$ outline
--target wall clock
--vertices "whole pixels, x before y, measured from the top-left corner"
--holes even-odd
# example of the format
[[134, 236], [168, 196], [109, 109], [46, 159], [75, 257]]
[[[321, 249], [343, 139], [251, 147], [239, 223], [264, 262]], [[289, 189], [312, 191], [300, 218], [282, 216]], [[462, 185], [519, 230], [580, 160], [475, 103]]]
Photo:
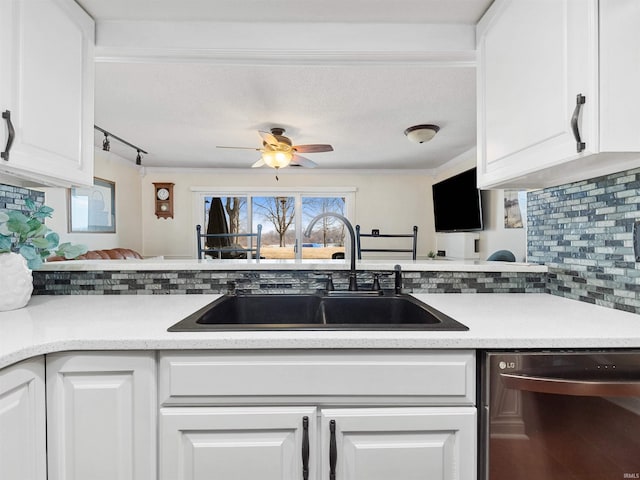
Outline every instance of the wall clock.
[[155, 202], [155, 215], [159, 218], [173, 218], [173, 189], [174, 183], [158, 183], [154, 182]]

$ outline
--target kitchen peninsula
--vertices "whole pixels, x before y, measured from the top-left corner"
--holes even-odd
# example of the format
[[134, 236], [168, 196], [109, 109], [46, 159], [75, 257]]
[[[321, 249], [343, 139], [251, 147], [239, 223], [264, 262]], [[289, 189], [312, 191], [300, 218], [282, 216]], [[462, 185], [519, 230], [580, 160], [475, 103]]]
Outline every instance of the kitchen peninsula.
[[[201, 435], [224, 435], [227, 430], [217, 420], [247, 419], [249, 423], [230, 427], [244, 434], [258, 435], [291, 430], [299, 446], [306, 416], [309, 420], [312, 458], [318, 463], [326, 441], [313, 440], [326, 430], [317, 414], [336, 420], [340, 428], [376, 428], [378, 440], [392, 439], [410, 413], [410, 427], [427, 439], [448, 431], [442, 452], [423, 467], [400, 462], [397, 467], [411, 472], [418, 468], [440, 473], [458, 464], [465, 478], [475, 478], [476, 446], [475, 366], [477, 349], [523, 349], [640, 348], [640, 330], [637, 315], [542, 293], [415, 294], [415, 297], [466, 325], [469, 331], [313, 331], [167, 332], [167, 328], [221, 295], [35, 295], [24, 309], [0, 313], [0, 385], [9, 395], [19, 391], [21, 401], [3, 413], [16, 431], [29, 433], [20, 458], [35, 456], [39, 465], [57, 473], [48, 478], [68, 478], [68, 468], [85, 474], [112, 469], [136, 472], [134, 479], [182, 479], [182, 449], [196, 448]], [[298, 468], [300, 449], [286, 464]], [[207, 443], [208, 449], [235, 444], [222, 439], [222, 443]], [[352, 424], [346, 414], [358, 416], [364, 423]], [[392, 424], [376, 425], [382, 413]], [[264, 426], [258, 413], [275, 422]], [[340, 450], [340, 458], [350, 455], [349, 449]], [[16, 461], [17, 469], [31, 462]], [[385, 449], [385, 458], [396, 451]], [[455, 478], [441, 474], [432, 478]], [[45, 434], [50, 448], [44, 449]]]

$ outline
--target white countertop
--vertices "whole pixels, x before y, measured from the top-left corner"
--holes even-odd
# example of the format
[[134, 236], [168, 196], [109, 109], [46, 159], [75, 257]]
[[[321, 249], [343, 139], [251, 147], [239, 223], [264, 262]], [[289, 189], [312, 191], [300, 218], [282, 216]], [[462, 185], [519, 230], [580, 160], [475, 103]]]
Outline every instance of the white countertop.
[[416, 297], [469, 327], [469, 331], [447, 332], [391, 331], [188, 332], [166, 332], [168, 327], [215, 299], [218, 295], [33, 296], [27, 308], [0, 313], [0, 368], [32, 356], [58, 351], [77, 350], [216, 349], [411, 348], [640, 348], [640, 316], [546, 294], [417, 294]]
[[[349, 262], [344, 260], [240, 260], [207, 260], [185, 259], [166, 259], [159, 257], [142, 259], [118, 260], [75, 260], [45, 263], [39, 270], [44, 271], [98, 271], [129, 270], [133, 271], [148, 270], [267, 270], [349, 270]], [[403, 271], [454, 271], [477, 272], [547, 272], [548, 268], [544, 265], [514, 262], [491, 262], [475, 260], [398, 260], [389, 259], [385, 260], [365, 260], [357, 261], [356, 266], [357, 270], [394, 270], [395, 265], [400, 265]]]

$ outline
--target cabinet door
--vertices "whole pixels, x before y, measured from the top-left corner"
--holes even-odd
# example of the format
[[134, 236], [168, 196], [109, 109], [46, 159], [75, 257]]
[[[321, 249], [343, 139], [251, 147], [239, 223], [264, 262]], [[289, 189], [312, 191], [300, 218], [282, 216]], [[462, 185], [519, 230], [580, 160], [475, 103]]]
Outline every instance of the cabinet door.
[[156, 480], [156, 418], [157, 406], [155, 362], [155, 354], [146, 352], [72, 353], [47, 355], [47, 392], [49, 472], [49, 480]]
[[46, 480], [46, 451], [44, 361], [41, 356], [4, 369], [0, 371], [0, 478], [5, 479], [36, 480]]
[[308, 454], [310, 475], [306, 477], [303, 473], [305, 452], [315, 452], [316, 409], [312, 407], [190, 407], [184, 408], [173, 407], [160, 409], [160, 480], [199, 480], [222, 479], [245, 480], [313, 480], [315, 476], [312, 469], [317, 462], [312, 453]]
[[[594, 0], [498, 0], [478, 25], [478, 176], [480, 186], [493, 186], [505, 180], [527, 175], [599, 151], [598, 118], [598, 2]], [[586, 149], [579, 154], [571, 122], [579, 93], [587, 98], [578, 116], [578, 128]]]
[[[46, 185], [93, 184], [93, 173], [94, 21], [72, 0], [0, 0], [0, 64], [2, 68], [0, 79], [0, 111], [9, 113], [15, 132], [15, 138], [7, 158], [0, 159], [0, 172], [33, 180]], [[1, 119], [0, 148], [5, 152], [9, 128], [7, 119]]]
[[322, 480], [328, 480], [334, 472], [336, 478], [342, 480], [387, 480], [391, 479], [414, 480], [464, 480], [476, 478], [476, 410], [472, 407], [416, 407], [414, 408], [326, 409], [321, 410]]

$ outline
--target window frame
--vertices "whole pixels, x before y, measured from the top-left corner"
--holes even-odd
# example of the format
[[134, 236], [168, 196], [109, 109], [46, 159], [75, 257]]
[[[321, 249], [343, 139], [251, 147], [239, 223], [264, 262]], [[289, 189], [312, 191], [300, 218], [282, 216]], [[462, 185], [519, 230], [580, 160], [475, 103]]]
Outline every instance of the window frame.
[[[247, 197], [247, 213], [250, 223], [249, 227], [253, 232], [253, 214], [252, 201], [253, 197], [278, 196], [295, 197], [295, 232], [296, 244], [294, 261], [302, 261], [302, 249], [298, 247], [303, 237], [302, 216], [302, 197], [345, 197], [345, 216], [354, 226], [356, 194], [357, 187], [283, 187], [279, 188], [263, 187], [218, 187], [196, 186], [191, 188], [193, 199], [193, 222], [192, 229], [194, 233], [197, 225], [204, 225], [205, 215], [203, 207], [206, 197], [225, 197], [230, 196]], [[348, 239], [345, 239], [346, 260], [334, 260], [341, 262], [346, 262], [354, 252], [349, 252]], [[196, 245], [193, 241], [193, 255], [197, 256]]]

